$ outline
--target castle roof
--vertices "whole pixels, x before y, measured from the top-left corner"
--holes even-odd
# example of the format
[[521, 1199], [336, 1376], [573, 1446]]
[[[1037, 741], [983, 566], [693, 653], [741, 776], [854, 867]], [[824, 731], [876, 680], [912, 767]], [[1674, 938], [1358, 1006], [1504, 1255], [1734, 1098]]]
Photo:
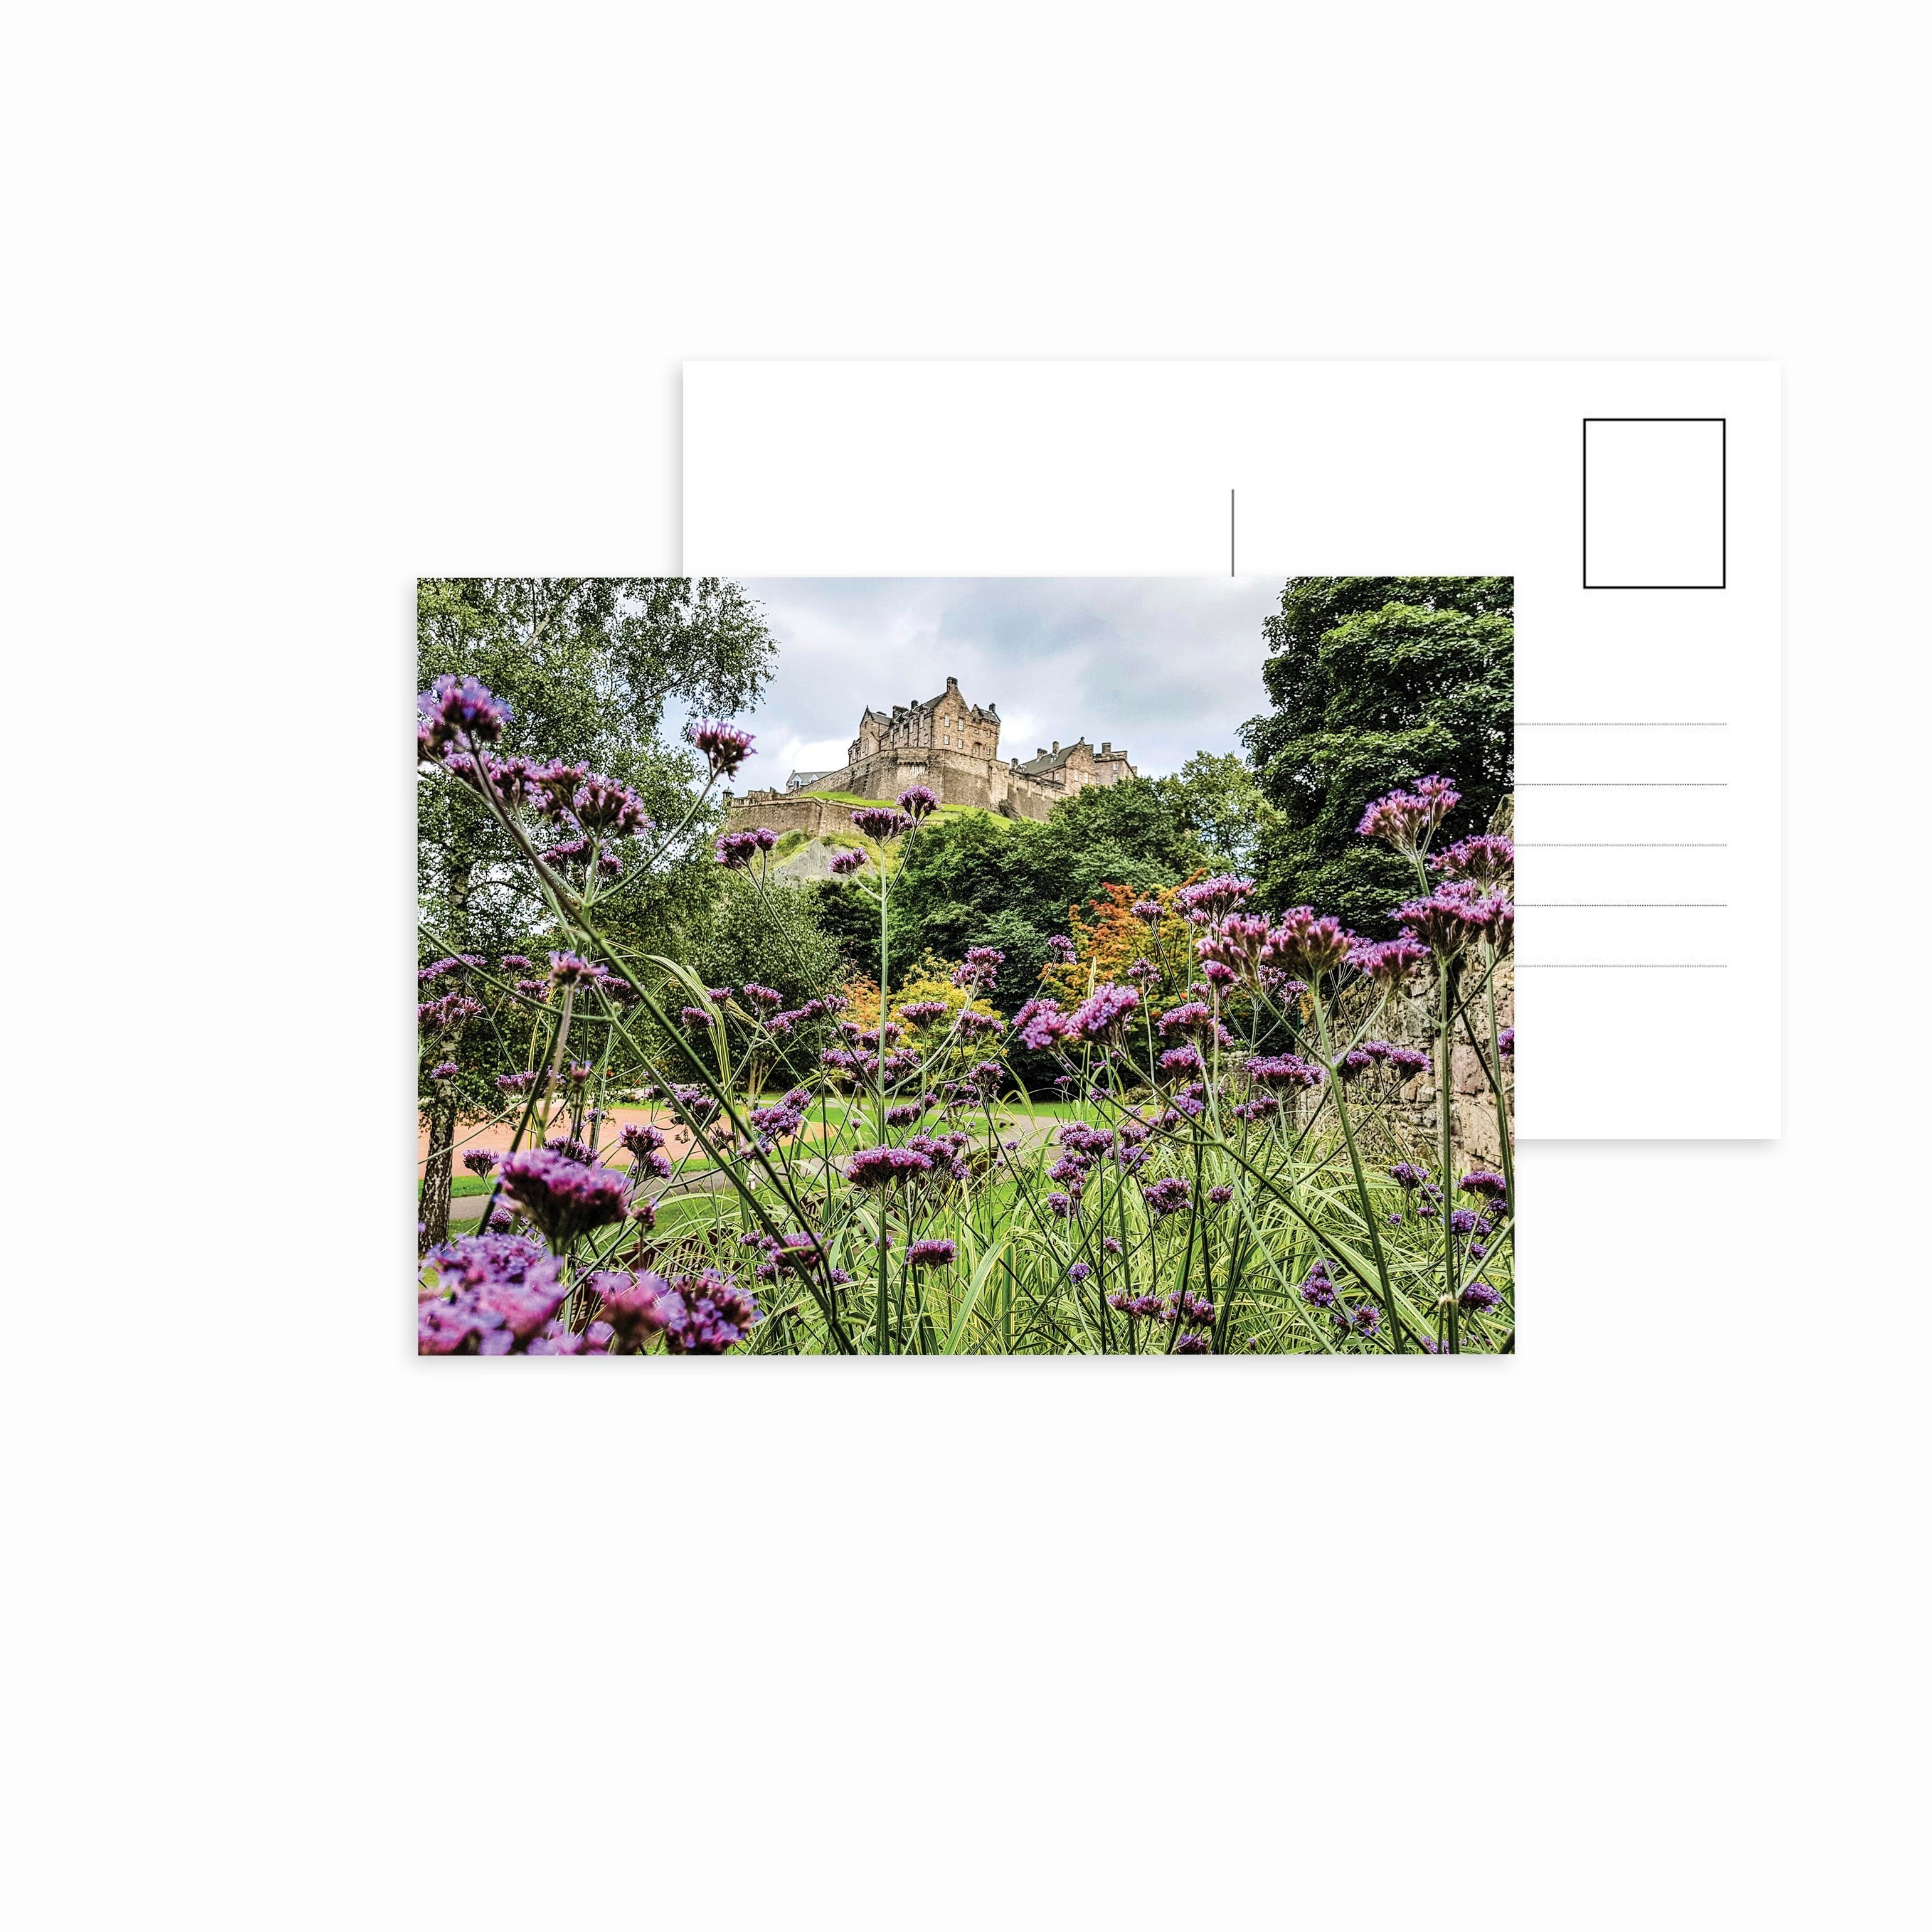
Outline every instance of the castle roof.
[[1028, 776], [1039, 776], [1064, 766], [1077, 746], [1086, 742], [1082, 740], [1064, 746], [1056, 746], [1050, 751], [1042, 748], [1034, 759], [1024, 761], [1016, 761], [1015, 770]]
[[[948, 678], [947, 689], [931, 698], [922, 700], [916, 699], [906, 704], [894, 705], [890, 714], [878, 712], [868, 704], [862, 717], [861, 724], [873, 720], [884, 725], [897, 719], [934, 712], [949, 695], [959, 697], [957, 678]], [[966, 707], [974, 718], [1000, 722], [996, 704], [982, 706], [968, 704]]]

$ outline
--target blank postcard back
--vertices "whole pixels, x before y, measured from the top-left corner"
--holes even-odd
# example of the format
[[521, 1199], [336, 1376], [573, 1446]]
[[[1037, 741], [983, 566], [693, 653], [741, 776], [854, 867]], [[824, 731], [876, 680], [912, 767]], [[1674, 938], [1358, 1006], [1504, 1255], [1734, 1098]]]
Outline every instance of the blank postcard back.
[[757, 575], [1498, 574], [1516, 579], [1518, 1094], [1520, 1132], [1535, 1138], [1771, 1138], [1779, 1134], [1779, 384], [1775, 364], [1738, 363], [709, 363], [686, 364], [684, 398], [684, 568]]

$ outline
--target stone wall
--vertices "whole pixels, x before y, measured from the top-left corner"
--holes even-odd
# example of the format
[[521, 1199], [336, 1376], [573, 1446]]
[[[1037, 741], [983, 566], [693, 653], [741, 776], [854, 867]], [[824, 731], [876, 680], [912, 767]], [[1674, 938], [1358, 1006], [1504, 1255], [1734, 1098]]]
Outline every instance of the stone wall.
[[[1480, 1061], [1471, 1046], [1459, 1040], [1454, 1048], [1451, 1078], [1452, 1106], [1456, 1136], [1464, 1151], [1475, 1160], [1495, 1162], [1501, 1157], [1494, 1102]], [[1437, 1130], [1437, 1096], [1433, 1075], [1406, 1083], [1396, 1108], [1418, 1132], [1432, 1138]], [[1410, 1007], [1406, 1025], [1390, 1030], [1399, 1043], [1429, 1053], [1433, 1066], [1438, 1044], [1430, 1030], [1430, 1016], [1428, 1009], [1417, 1004]], [[1499, 965], [1495, 982], [1499, 1030], [1514, 1026], [1514, 956]], [[1514, 1093], [1514, 1060], [1504, 1059], [1502, 1078]], [[1486, 1022], [1486, 1001], [1473, 1016], [1480, 1027]]]
[[[998, 810], [1008, 803], [1019, 816], [1042, 820], [1069, 792], [1064, 786], [1028, 778], [1005, 762], [942, 749], [886, 748], [822, 779], [821, 788], [890, 802], [907, 789], [923, 784], [935, 792], [948, 806]], [[779, 830], [835, 831], [849, 826], [850, 806], [776, 790], [755, 790], [730, 802], [730, 830], [763, 825]]]
[[728, 830], [766, 826], [781, 834], [797, 830], [815, 836], [851, 832], [850, 806], [803, 794], [754, 792], [739, 800], [728, 800]]

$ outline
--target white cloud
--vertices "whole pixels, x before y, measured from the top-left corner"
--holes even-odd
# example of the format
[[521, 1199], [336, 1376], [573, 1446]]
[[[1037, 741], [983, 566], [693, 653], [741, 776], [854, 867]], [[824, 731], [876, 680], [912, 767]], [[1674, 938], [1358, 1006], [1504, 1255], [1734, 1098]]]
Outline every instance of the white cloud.
[[1238, 725], [1268, 707], [1259, 675], [1266, 652], [1261, 622], [1279, 607], [1282, 579], [740, 579], [762, 605], [780, 646], [776, 674], [755, 714], [740, 721], [758, 735], [758, 750], [742, 770], [739, 787], [782, 785], [792, 769], [820, 770], [842, 764], [862, 710], [933, 697], [952, 675], [970, 701], [1000, 706], [1003, 756], [1030, 758], [1037, 746], [1086, 738], [1124, 746], [1144, 775], [1172, 772], [1196, 750], [1235, 751]]

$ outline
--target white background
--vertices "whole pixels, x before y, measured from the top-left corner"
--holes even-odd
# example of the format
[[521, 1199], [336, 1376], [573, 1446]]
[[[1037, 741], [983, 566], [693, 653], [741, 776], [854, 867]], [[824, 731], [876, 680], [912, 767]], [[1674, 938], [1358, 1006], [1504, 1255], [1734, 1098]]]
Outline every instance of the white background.
[[[1910, 1015], [1922, 792], [1923, 350], [1916, 52], [1892, 8], [1382, 8], [1350, 36], [1323, 12], [1025, 8], [70, 9], [16, 14], [5, 51], [10, 882], [7, 1449], [8, 1916], [35, 1927], [1351, 1927], [1904, 1926], [1922, 1917], [1924, 1352], [1923, 1112]], [[1749, 357], [1785, 374], [1786, 1135], [1780, 1144], [1540, 1148], [1524, 1170], [1541, 1216], [1520, 1358], [1496, 1363], [1192, 1364], [1186, 1376], [1071, 1363], [893, 1369], [743, 1364], [590, 1377], [570, 1364], [418, 1366], [407, 1354], [407, 770], [410, 580], [418, 570], [672, 569], [679, 561], [677, 370], [688, 356]]]

